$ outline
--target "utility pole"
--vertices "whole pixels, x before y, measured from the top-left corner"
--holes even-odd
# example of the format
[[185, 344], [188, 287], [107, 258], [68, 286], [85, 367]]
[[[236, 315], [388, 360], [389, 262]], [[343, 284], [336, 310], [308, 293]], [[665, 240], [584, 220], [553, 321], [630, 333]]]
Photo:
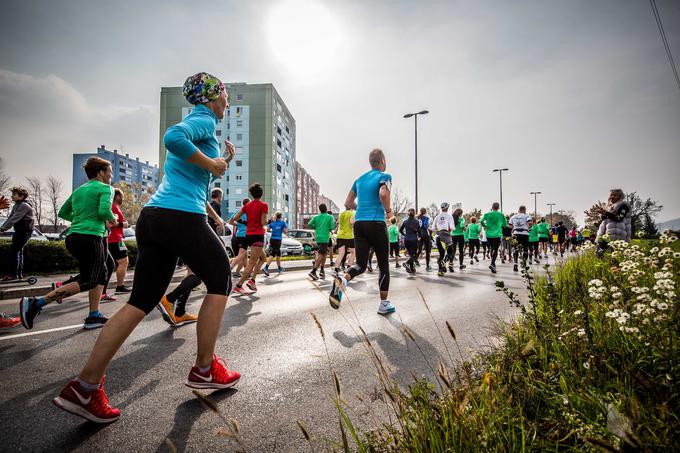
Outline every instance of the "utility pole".
[[501, 168], [497, 169], [494, 169], [493, 172], [499, 172], [500, 188], [500, 211], [503, 212], [503, 198], [502, 193], [503, 195], [502, 188], [502, 175], [503, 171], [507, 171], [510, 169], [506, 168]]

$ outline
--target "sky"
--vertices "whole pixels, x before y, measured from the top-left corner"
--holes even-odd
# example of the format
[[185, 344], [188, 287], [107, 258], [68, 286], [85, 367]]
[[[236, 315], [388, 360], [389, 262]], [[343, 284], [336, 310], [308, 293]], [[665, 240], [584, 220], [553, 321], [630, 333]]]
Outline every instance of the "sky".
[[[160, 86], [180, 86], [188, 75], [201, 71], [211, 72], [226, 82], [273, 83], [297, 122], [297, 160], [316, 178], [325, 194], [341, 205], [354, 179], [368, 169], [368, 152], [377, 146], [385, 151], [394, 187], [414, 199], [414, 123], [403, 114], [427, 109], [430, 113], [418, 121], [419, 205], [462, 202], [464, 210], [487, 209], [498, 199], [498, 176], [492, 168], [510, 168], [503, 176], [503, 205], [509, 213], [522, 203], [533, 209], [532, 191], [539, 191], [538, 212], [547, 212], [545, 203], [556, 202], [555, 209], [572, 209], [582, 221], [582, 211], [616, 187], [656, 199], [666, 207], [657, 221], [680, 217], [680, 95], [649, 2], [641, 0], [561, 1], [351, 1], [297, 0], [203, 1], [5, 1], [0, 19], [0, 159], [16, 185], [24, 183], [27, 176], [58, 176], [70, 191], [72, 153], [93, 152], [102, 144], [151, 162], [158, 162]], [[675, 61], [680, 62], [680, 1], [656, 0]]]

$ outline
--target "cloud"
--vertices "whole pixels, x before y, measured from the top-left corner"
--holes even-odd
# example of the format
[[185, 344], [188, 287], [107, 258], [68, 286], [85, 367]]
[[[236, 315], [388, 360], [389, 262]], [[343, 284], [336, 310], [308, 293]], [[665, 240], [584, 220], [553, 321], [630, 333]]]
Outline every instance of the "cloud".
[[52, 174], [64, 180], [66, 187], [70, 187], [72, 168], [70, 156], [74, 153], [92, 152], [103, 143], [109, 148], [118, 148], [123, 145], [124, 151], [145, 160], [157, 161], [158, 112], [156, 108], [148, 105], [95, 105], [66, 80], [52, 74], [42, 77], [0, 69], [0, 148], [6, 170], [19, 183], [27, 176], [42, 176]]

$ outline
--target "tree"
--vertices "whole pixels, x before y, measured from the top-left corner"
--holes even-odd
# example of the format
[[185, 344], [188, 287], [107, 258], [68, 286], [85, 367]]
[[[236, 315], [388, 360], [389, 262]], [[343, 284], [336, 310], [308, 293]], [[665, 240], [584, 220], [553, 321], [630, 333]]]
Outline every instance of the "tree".
[[39, 177], [27, 177], [26, 179], [28, 184], [29, 198], [33, 205], [36, 224], [37, 224], [38, 228], [42, 225], [43, 211], [43, 184]]
[[650, 198], [644, 200], [635, 192], [631, 192], [625, 196], [631, 208], [631, 220], [633, 233], [644, 228], [643, 221], [648, 216], [650, 221], [660, 213], [663, 209], [663, 205]]
[[116, 186], [123, 192], [124, 199], [121, 206], [121, 210], [127, 221], [131, 225], [136, 223], [143, 207], [149, 200], [151, 195], [151, 190], [146, 190], [139, 184], [134, 184], [130, 185], [126, 183], [121, 183]]
[[655, 238], [659, 236], [659, 232], [657, 227], [655, 223], [649, 214], [645, 214], [643, 218], [642, 232], [646, 238]]
[[5, 195], [5, 191], [9, 189], [10, 185], [10, 180], [11, 180], [9, 175], [4, 172], [2, 160], [0, 157], [0, 195]]
[[62, 181], [51, 175], [47, 178], [46, 191], [46, 196], [49, 206], [51, 217], [51, 221], [54, 228], [54, 233], [58, 232], [58, 228], [59, 220], [58, 216], [61, 194], [63, 185]]
[[482, 215], [482, 211], [480, 209], [476, 208], [465, 214], [464, 215], [464, 216], [466, 223], [470, 223], [470, 218], [475, 216], [478, 221], [480, 220]]
[[595, 227], [598, 227], [602, 220], [601, 216], [599, 213], [599, 209], [607, 207], [605, 202], [598, 201], [592, 205], [589, 209], [584, 211], [585, 217], [585, 221], [586, 225], [591, 225]]
[[571, 210], [560, 210], [553, 213], [553, 217], [551, 220], [549, 214], [546, 219], [552, 225], [556, 224], [561, 221], [562, 221], [565, 227], [569, 228], [569, 229], [573, 226], [578, 226], [575, 219], [575, 212]]
[[394, 215], [406, 213], [408, 209], [412, 207], [411, 202], [399, 188], [395, 188], [392, 193], [391, 207]]
[[432, 218], [436, 217], [441, 211], [440, 210], [436, 203], [431, 203], [427, 208], [429, 216]]

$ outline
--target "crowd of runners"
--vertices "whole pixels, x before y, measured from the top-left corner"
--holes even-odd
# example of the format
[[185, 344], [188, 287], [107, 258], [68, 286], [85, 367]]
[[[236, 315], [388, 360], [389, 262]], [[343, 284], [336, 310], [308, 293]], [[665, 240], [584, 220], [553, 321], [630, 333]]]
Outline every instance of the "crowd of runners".
[[[227, 226], [221, 215], [222, 190], [210, 189], [212, 180], [223, 176], [234, 156], [234, 146], [225, 139], [222, 153], [215, 131], [216, 124], [223, 118], [229, 101], [223, 82], [208, 73], [198, 73], [188, 78], [182, 87], [185, 98], [195, 106], [186, 118], [166, 131], [163, 141], [168, 152], [162, 182], [139, 216], [136, 226], [138, 253], [132, 288], [125, 286], [128, 257], [121, 230], [128, 225], [121, 210], [124, 194], [111, 186], [112, 167], [108, 161], [92, 156], [83, 167], [89, 181], [77, 188], [60, 208], [59, 217], [70, 222], [65, 247], [78, 260], [79, 274], [64, 282], [55, 282], [51, 291], [42, 297], [23, 297], [19, 304], [19, 317], [12, 320], [30, 330], [49, 305], [87, 290], [90, 305], [83, 328], [102, 329], [84, 366], [53, 400], [59, 408], [97, 423], [109, 423], [119, 418], [121, 412], [110, 404], [104, 389], [104, 374], [111, 360], [135, 328], [155, 307], [173, 327], [196, 322], [197, 348], [195, 360], [188, 367], [187, 387], [202, 389], [224, 389], [235, 385], [241, 378], [214, 351], [228, 297], [257, 292], [256, 277], [261, 273], [268, 278], [274, 259], [281, 274], [281, 240], [289, 227], [279, 211], [270, 215], [268, 204], [262, 201], [264, 192], [261, 184], [252, 184], [239, 212], [227, 221], [233, 227], [231, 260], [219, 235]], [[539, 263], [551, 253], [563, 255], [568, 249], [577, 247], [580, 240], [591, 239], [591, 231], [568, 230], [561, 222], [550, 226], [544, 218], [531, 217], [521, 205], [516, 213], [507, 217], [494, 202], [488, 212], [477, 218], [442, 202], [441, 211], [431, 218], [426, 209], [411, 208], [400, 222], [391, 208], [391, 175], [387, 173], [387, 158], [381, 149], [374, 149], [368, 155], [369, 170], [354, 181], [344, 202], [345, 210], [335, 218], [322, 203], [318, 214], [309, 221], [309, 228], [314, 229], [318, 248], [309, 278], [314, 281], [326, 278], [325, 265], [330, 254], [332, 286], [328, 295], [331, 308], [339, 309], [349, 283], [367, 270], [373, 272], [373, 256], [377, 260], [379, 296], [377, 313], [384, 316], [397, 311], [390, 299], [390, 256], [394, 256], [395, 266], [414, 276], [424, 259], [425, 271], [434, 271], [431, 260], [436, 259], [438, 276], [459, 271], [488, 260], [489, 271], [496, 274], [498, 261], [511, 263], [516, 272], [520, 263]], [[15, 228], [16, 246], [13, 239], [13, 278], [21, 277], [23, 247], [33, 226], [33, 214], [25, 192], [17, 188], [12, 195], [15, 206], [9, 219], [0, 229]], [[99, 311], [99, 304], [116, 298], [105, 291], [114, 272], [116, 276], [115, 294], [129, 293], [129, 300], [109, 319]], [[192, 290], [203, 283], [207, 292], [197, 314], [186, 312], [186, 305]], [[174, 290], [167, 292], [179, 260], [186, 266], [186, 276]], [[265, 234], [269, 232], [269, 258], [265, 252]], [[402, 248], [408, 258], [400, 263]], [[433, 244], [439, 255], [432, 255]]]

